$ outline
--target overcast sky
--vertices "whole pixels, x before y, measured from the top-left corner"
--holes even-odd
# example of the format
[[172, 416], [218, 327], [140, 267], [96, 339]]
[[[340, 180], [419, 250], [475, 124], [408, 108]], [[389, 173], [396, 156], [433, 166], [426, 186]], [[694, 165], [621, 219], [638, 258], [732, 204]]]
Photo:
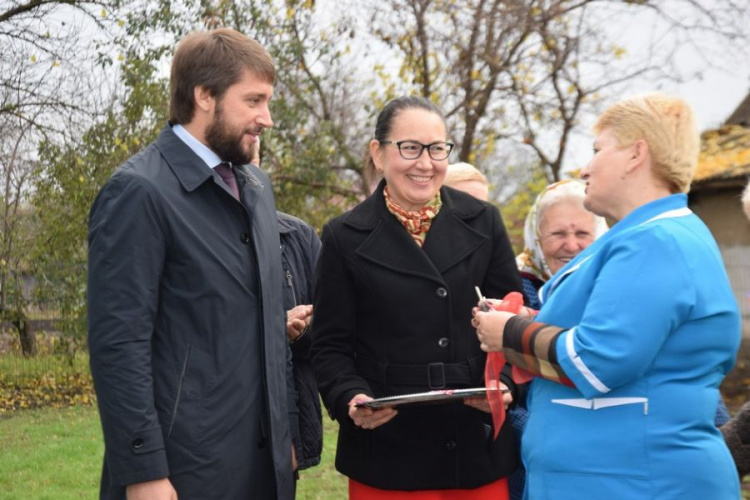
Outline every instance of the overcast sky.
[[683, 97], [693, 106], [698, 122], [699, 127], [701, 131], [717, 127], [727, 118], [750, 92], [750, 61], [732, 75], [727, 72], [711, 71], [700, 81], [694, 81], [676, 86], [674, 93]]

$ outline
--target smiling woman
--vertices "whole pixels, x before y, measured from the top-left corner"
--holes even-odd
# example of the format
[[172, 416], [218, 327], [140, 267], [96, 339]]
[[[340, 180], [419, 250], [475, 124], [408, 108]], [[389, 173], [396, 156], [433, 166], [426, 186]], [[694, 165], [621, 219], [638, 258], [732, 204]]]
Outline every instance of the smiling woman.
[[541, 307], [538, 297], [538, 291], [549, 278], [596, 239], [606, 232], [608, 228], [605, 220], [584, 208], [585, 186], [582, 182], [574, 180], [565, 180], [547, 186], [537, 197], [526, 218], [524, 228], [524, 250], [517, 257], [517, 264], [522, 276], [526, 298], [530, 307], [537, 309]]
[[[443, 187], [451, 148], [443, 116], [436, 106], [423, 98], [405, 97], [390, 102], [379, 115], [374, 137], [369, 143], [372, 165], [384, 177], [373, 194], [351, 211], [327, 223], [322, 232], [322, 248], [316, 272], [311, 354], [319, 389], [329, 412], [340, 423], [336, 467], [349, 478], [350, 499], [371, 499], [408, 498], [414, 500], [432, 498], [452, 499], [507, 498], [507, 476], [517, 468], [518, 460], [512, 429], [504, 425], [495, 441], [491, 434], [492, 421], [486, 401], [372, 410], [355, 404], [376, 398], [445, 389], [460, 389], [482, 386], [485, 358], [469, 323], [475, 285], [487, 293], [504, 295], [521, 287], [507, 234], [497, 209], [462, 192]], [[516, 386], [507, 375], [501, 380], [512, 392], [504, 396], [507, 405], [517, 394]]]

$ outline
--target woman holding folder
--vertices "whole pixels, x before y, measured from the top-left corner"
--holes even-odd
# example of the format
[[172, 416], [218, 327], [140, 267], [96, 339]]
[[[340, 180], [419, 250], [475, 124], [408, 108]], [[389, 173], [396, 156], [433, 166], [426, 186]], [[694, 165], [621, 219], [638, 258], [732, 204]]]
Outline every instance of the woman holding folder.
[[[469, 322], [477, 284], [489, 296], [502, 296], [522, 287], [504, 225], [497, 209], [466, 194], [442, 186], [453, 144], [448, 141], [445, 120], [437, 107], [423, 98], [403, 97], [389, 102], [378, 116], [374, 139], [369, 144], [372, 166], [384, 177], [373, 194], [352, 210], [330, 221], [322, 230], [322, 248], [316, 273], [311, 355], [318, 385], [329, 413], [340, 425], [336, 462], [336, 469], [350, 478], [350, 499], [397, 499], [410, 492], [408, 499], [507, 499], [507, 475], [514, 471], [518, 463], [511, 426], [505, 424], [495, 440], [486, 403], [410, 406], [373, 410], [357, 406], [359, 402], [381, 397], [443, 389], [456, 389], [482, 386], [485, 358]], [[508, 405], [517, 390], [508, 376], [501, 379], [511, 391], [503, 397]]]

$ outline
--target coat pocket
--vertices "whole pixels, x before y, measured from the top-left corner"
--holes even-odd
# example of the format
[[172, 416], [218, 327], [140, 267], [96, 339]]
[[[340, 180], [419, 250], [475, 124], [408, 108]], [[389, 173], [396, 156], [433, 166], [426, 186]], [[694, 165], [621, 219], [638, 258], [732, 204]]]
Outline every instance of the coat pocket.
[[191, 345], [188, 344], [178, 382], [176, 394], [168, 431], [167, 436], [171, 437], [181, 398], [186, 373], [191, 351]]

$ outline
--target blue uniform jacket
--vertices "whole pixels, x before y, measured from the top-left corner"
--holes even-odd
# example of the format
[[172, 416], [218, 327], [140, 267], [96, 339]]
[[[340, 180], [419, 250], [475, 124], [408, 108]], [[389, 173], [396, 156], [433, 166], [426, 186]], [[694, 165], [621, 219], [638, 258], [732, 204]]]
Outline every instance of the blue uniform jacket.
[[564, 267], [542, 289], [543, 306], [536, 320], [569, 329], [559, 337], [555, 347], [559, 362], [576, 388], [541, 379], [533, 380], [529, 398], [530, 419], [524, 435], [522, 456], [528, 472], [526, 496], [534, 500], [598, 499], [739, 499], [739, 482], [732, 458], [714, 422], [721, 380], [733, 366], [740, 341], [740, 315], [717, 246], [706, 226], [686, 206], [686, 196], [679, 193], [639, 207]]

